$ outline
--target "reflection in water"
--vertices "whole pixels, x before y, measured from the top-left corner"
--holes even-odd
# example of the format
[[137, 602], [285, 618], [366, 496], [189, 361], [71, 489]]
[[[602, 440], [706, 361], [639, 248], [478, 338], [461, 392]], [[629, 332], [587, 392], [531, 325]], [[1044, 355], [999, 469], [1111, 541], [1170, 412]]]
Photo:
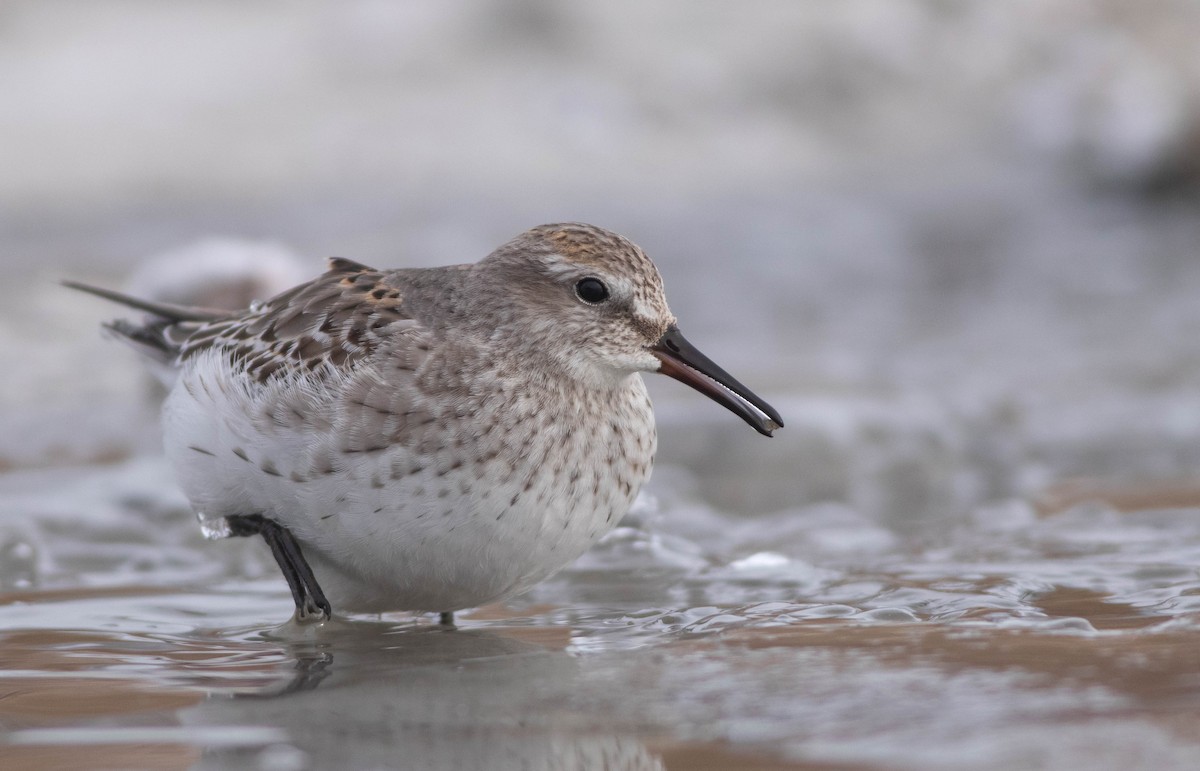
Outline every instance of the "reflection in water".
[[[338, 621], [321, 627], [197, 632], [189, 636], [37, 630], [7, 632], [0, 639], [5, 676], [0, 682], [0, 715], [8, 748], [33, 764], [78, 763], [93, 757], [113, 758], [115, 766], [139, 767], [137, 747], [151, 747], [151, 767], [242, 767], [327, 768], [563, 769], [570, 768], [655, 769], [662, 766], [627, 726], [607, 727], [602, 716], [565, 709], [577, 684], [578, 660], [563, 651], [562, 637], [519, 628], [495, 632], [365, 621]], [[21, 671], [56, 672], [58, 676], [18, 677]], [[559, 637], [559, 645], [531, 641]]]
[[[611, 735], [600, 716], [559, 711], [577, 685], [578, 661], [566, 653], [508, 634], [364, 622], [340, 622], [329, 625], [313, 638], [281, 642], [296, 663], [292, 680], [230, 699], [212, 699], [180, 712], [180, 719], [189, 726], [266, 724], [288, 726], [291, 746], [300, 751], [309, 767], [468, 769], [544, 769], [603, 768], [629, 770], [662, 768], [636, 736]], [[201, 767], [224, 768], [245, 758], [246, 749], [227, 749], [209, 755]]]

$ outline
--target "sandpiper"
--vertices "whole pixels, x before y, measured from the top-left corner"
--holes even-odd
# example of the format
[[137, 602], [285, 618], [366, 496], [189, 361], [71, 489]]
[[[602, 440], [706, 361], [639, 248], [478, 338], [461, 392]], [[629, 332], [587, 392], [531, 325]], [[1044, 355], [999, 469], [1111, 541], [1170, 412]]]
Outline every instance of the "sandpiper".
[[658, 270], [640, 248], [625, 238], [595, 226], [571, 223], [539, 226], [521, 234], [478, 263], [421, 269], [378, 270], [336, 257], [325, 274], [241, 312], [227, 312], [149, 302], [71, 281], [66, 284], [149, 313], [142, 322], [116, 321], [106, 325], [173, 374], [163, 416], [165, 449], [181, 486], [207, 529], [235, 536], [263, 535], [296, 600], [296, 620], [322, 620], [342, 611], [437, 611], [448, 624], [454, 611], [511, 597], [559, 571], [617, 525], [650, 475], [656, 446], [655, 423], [641, 372], [662, 372], [691, 386], [730, 409], [765, 436], [783, 425], [778, 413], [686, 341], [668, 307]]

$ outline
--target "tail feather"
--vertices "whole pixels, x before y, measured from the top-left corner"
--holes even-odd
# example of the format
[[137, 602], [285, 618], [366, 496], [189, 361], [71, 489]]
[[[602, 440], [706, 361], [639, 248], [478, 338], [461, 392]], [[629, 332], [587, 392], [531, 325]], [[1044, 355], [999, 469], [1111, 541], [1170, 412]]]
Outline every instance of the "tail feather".
[[69, 280], [62, 280], [61, 284], [66, 287], [87, 293], [146, 312], [172, 322], [191, 321], [207, 322], [226, 319], [235, 314], [229, 311], [198, 307], [182, 306], [145, 300], [107, 289]]
[[159, 366], [154, 368], [157, 376], [165, 382], [169, 382], [171, 369], [179, 353], [181, 340], [186, 337], [188, 332], [206, 323], [230, 318], [235, 312], [204, 308], [183, 306], [144, 300], [111, 290], [64, 279], [62, 285], [147, 313], [149, 317], [141, 323], [120, 319], [104, 323], [104, 328], [117, 335]]
[[121, 338], [143, 354], [161, 364], [169, 364], [178, 354], [178, 347], [172, 344], [164, 333], [165, 328], [171, 322], [157, 321], [141, 324], [120, 319], [103, 323], [103, 328]]

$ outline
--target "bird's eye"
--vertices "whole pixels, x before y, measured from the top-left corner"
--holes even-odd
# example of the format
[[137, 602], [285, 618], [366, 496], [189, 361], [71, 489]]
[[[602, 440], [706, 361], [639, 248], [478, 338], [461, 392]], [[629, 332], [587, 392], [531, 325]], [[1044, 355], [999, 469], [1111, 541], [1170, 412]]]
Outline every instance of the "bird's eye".
[[609, 296], [609, 292], [608, 288], [600, 279], [589, 277], [580, 280], [575, 286], [575, 290], [578, 297], [585, 302], [592, 304], [597, 304], [606, 300]]

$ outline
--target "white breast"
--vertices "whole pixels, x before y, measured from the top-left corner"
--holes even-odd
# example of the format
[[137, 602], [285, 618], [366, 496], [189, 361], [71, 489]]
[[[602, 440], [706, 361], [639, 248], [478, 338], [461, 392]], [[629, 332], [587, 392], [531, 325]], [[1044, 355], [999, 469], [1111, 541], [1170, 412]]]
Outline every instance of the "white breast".
[[474, 402], [428, 406], [431, 421], [426, 438], [410, 446], [347, 445], [346, 433], [357, 429], [339, 418], [346, 382], [280, 381], [266, 387], [241, 384], [216, 355], [202, 354], [190, 361], [164, 407], [165, 445], [181, 485], [198, 512], [208, 517], [258, 513], [280, 522], [295, 534], [336, 610], [453, 610], [497, 600], [528, 588], [567, 565], [617, 524], [650, 474], [655, 447], [653, 416], [641, 376], [631, 376], [616, 388], [580, 398], [510, 387], [480, 394]]

